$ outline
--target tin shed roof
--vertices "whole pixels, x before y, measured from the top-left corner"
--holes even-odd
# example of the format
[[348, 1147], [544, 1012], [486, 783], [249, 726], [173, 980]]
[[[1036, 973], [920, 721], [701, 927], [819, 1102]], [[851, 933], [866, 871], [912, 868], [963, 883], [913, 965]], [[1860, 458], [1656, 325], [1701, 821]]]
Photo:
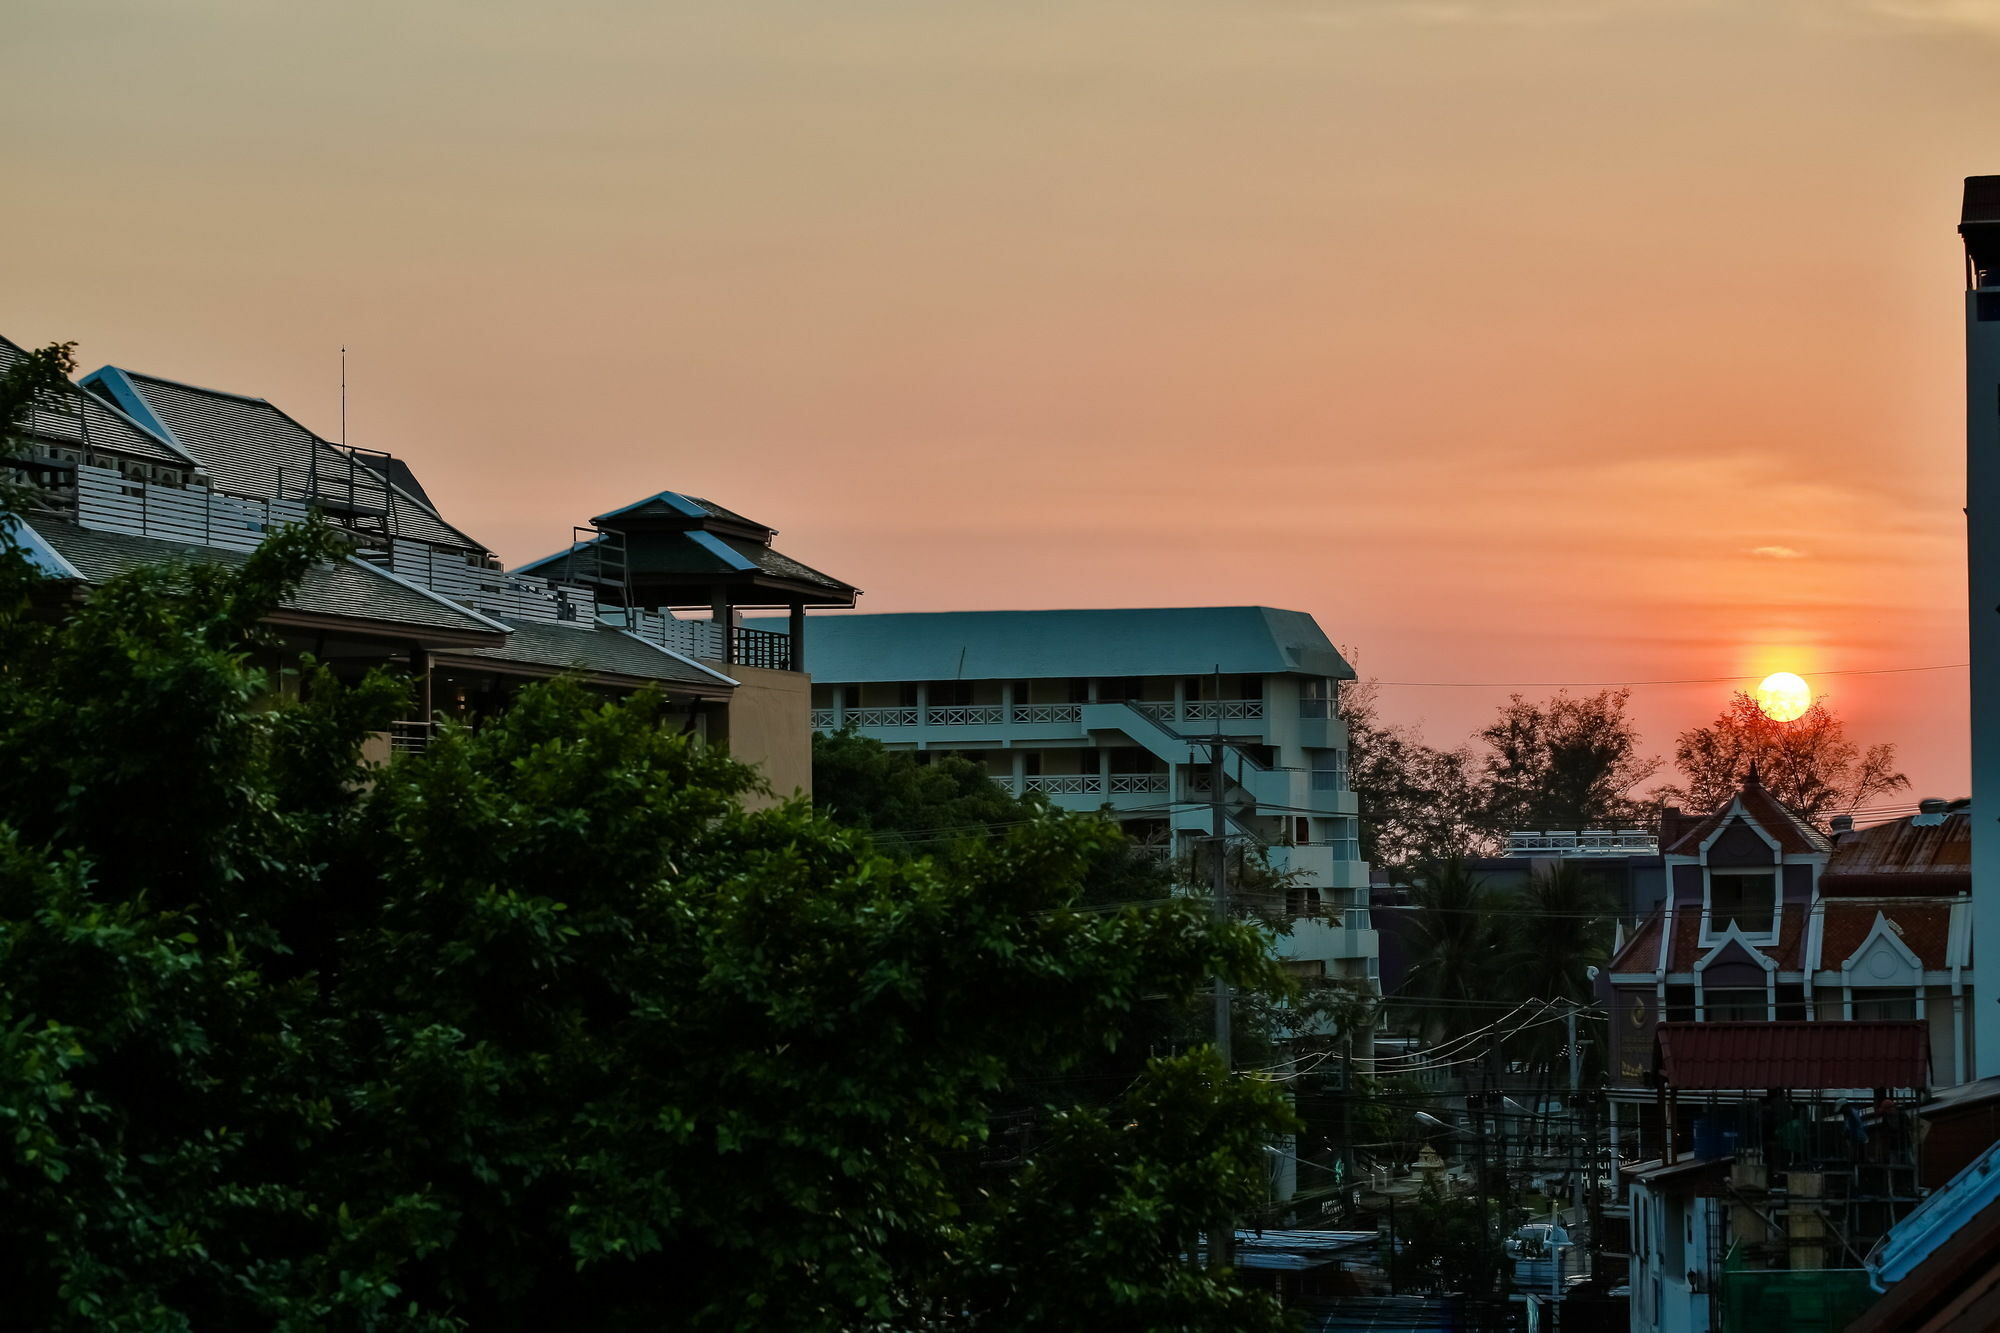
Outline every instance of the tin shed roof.
[[1927, 1025], [1921, 1021], [1666, 1022], [1657, 1028], [1656, 1067], [1668, 1085], [1680, 1089], [1741, 1089], [1922, 1088], [1930, 1081]]

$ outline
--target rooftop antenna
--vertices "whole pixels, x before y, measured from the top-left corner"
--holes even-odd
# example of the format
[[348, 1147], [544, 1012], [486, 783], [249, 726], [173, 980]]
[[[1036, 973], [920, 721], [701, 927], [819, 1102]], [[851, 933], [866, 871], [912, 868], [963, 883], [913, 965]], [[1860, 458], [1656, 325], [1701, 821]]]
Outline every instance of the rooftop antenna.
[[347, 424], [347, 348], [343, 345], [340, 349], [340, 419], [341, 427], [340, 442], [344, 450], [346, 446]]

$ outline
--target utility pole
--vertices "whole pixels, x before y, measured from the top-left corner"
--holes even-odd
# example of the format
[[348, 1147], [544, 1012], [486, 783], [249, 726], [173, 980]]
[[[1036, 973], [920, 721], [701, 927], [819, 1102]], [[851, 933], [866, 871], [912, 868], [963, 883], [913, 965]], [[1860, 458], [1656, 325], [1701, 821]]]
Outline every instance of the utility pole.
[[[1578, 1010], [1572, 1003], [1565, 1017], [1568, 1044], [1569, 1102], [1572, 1118], [1580, 1107], [1581, 1056], [1578, 1041]], [[1572, 1132], [1566, 1136], [1569, 1147], [1569, 1175], [1571, 1184], [1573, 1223], [1582, 1222], [1584, 1206], [1584, 1183], [1577, 1170], [1577, 1136]], [[1593, 1159], [1595, 1154], [1594, 1143], [1586, 1146]]]
[[[1218, 664], [1214, 699], [1210, 700], [1214, 726], [1210, 743], [1211, 831], [1211, 875], [1212, 907], [1218, 921], [1226, 922], [1230, 916], [1224, 790], [1225, 779]], [[1214, 979], [1214, 1038], [1216, 1050], [1227, 1074], [1233, 1075], [1233, 1042], [1230, 986], [1220, 973]], [[1210, 1248], [1211, 1265], [1217, 1269], [1234, 1267], [1234, 1218], [1225, 1216], [1217, 1229]]]

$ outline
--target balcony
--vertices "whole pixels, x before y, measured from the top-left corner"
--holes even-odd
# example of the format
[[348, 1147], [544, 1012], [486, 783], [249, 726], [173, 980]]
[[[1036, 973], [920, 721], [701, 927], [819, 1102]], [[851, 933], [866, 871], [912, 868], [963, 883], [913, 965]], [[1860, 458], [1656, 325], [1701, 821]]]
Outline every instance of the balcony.
[[1171, 701], [1128, 701], [1134, 709], [1165, 725], [1188, 723], [1230, 721], [1261, 721], [1267, 715], [1263, 699], [1239, 699], [1235, 700], [1184, 701], [1177, 704]]
[[1509, 833], [1505, 855], [1512, 857], [1556, 856], [1649, 856], [1658, 854], [1658, 837], [1642, 830], [1593, 830], [1519, 831]]
[[[1098, 774], [1052, 774], [1030, 775], [1022, 779], [1022, 792], [1062, 796], [1170, 795], [1171, 775], [1162, 774], [1113, 774], [1108, 777]], [[1012, 779], [1002, 776], [994, 779], [1002, 785], [1012, 787]]]

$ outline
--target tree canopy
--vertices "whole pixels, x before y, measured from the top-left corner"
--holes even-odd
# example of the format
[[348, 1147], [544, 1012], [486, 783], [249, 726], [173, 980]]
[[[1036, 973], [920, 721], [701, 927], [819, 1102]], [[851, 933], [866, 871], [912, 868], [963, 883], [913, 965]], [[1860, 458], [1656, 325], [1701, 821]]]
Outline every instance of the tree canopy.
[[1576, 829], [1618, 827], [1636, 820], [1644, 806], [1633, 793], [1659, 770], [1660, 760], [1643, 754], [1635, 725], [1626, 712], [1629, 690], [1609, 689], [1577, 697], [1562, 692], [1538, 702], [1513, 694], [1494, 721], [1477, 734], [1490, 750], [1484, 762], [1486, 824], [1493, 829]]
[[1225, 1073], [1205, 1048], [1147, 1062], [1096, 1105], [1056, 1104], [1020, 1139], [994, 1136], [994, 1105], [1115, 1043], [1148, 997], [1198, 992], [1215, 971], [1250, 989], [1280, 987], [1260, 934], [1179, 899], [1088, 908], [1086, 872], [1111, 835], [1096, 822], [1040, 812], [941, 861], [892, 850], [797, 803], [746, 813], [756, 774], [666, 727], [657, 695], [608, 702], [566, 682], [532, 687], [476, 733], [447, 727], [426, 753], [365, 766], [362, 742], [404, 708], [404, 685], [380, 675], [346, 687], [308, 661], [298, 691], [273, 689], [258, 623], [311, 564], [341, 549], [325, 530], [276, 535], [243, 566], [140, 571], [60, 607], [17, 550], [0, 547], [0, 966], [0, 1282], [12, 1320], [49, 1329], [411, 1328], [1256, 1329], [1281, 1326], [1271, 1303], [1187, 1261], [1198, 1233], [1263, 1198], [1265, 1144], [1293, 1123], [1275, 1090]]
[[1720, 805], [1741, 787], [1753, 763], [1765, 788], [1808, 819], [1823, 823], [1830, 815], [1859, 808], [1868, 800], [1909, 786], [1909, 779], [1896, 768], [1896, 749], [1890, 742], [1864, 747], [1848, 738], [1845, 723], [1824, 699], [1816, 699], [1801, 717], [1784, 723], [1771, 719], [1749, 693], [1738, 692], [1714, 722], [1682, 732], [1678, 739], [1675, 758], [1684, 783], [1660, 791], [1660, 800], [1702, 812]]

